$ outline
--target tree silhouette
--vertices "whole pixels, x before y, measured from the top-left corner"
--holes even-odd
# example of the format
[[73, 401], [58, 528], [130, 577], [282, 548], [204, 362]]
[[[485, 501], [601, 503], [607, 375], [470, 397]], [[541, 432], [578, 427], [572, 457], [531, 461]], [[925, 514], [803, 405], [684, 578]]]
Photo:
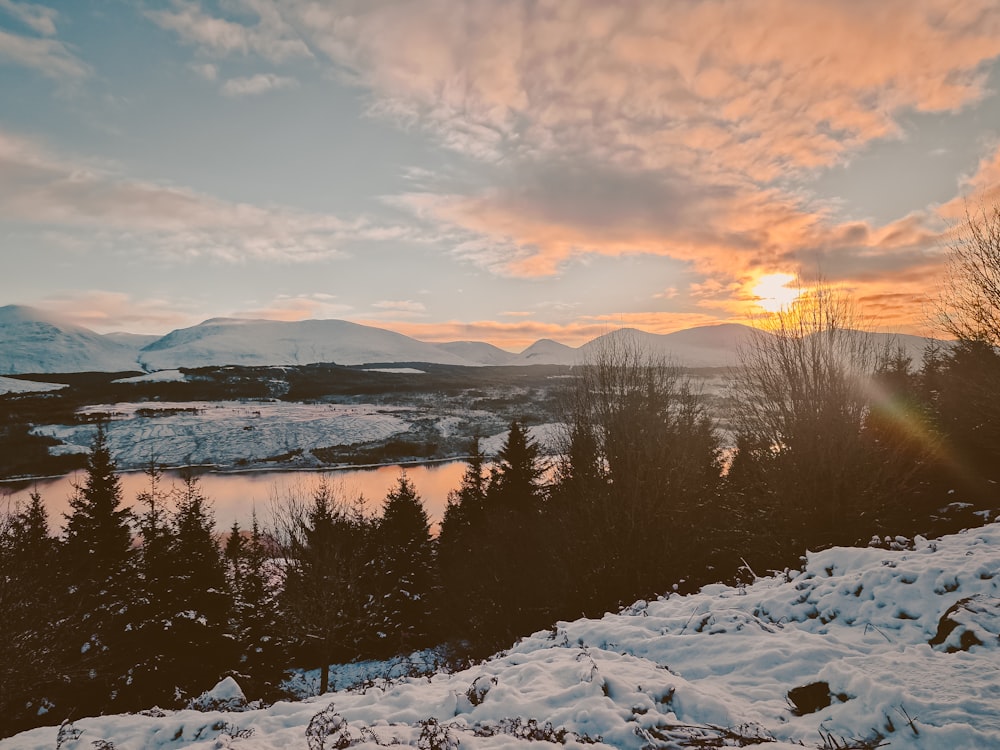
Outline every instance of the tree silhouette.
[[381, 642], [380, 655], [387, 656], [402, 653], [427, 645], [431, 628], [432, 598], [434, 583], [433, 545], [428, 516], [413, 484], [402, 471], [395, 486], [387, 495], [375, 532], [376, 599], [373, 615], [373, 624]]
[[66, 516], [63, 551], [61, 557], [66, 603], [74, 637], [67, 650], [72, 655], [67, 676], [67, 693], [80, 711], [100, 711], [124, 703], [124, 697], [118, 689], [119, 678], [135, 663], [128, 647], [137, 581], [131, 526], [134, 516], [123, 504], [121, 485], [108, 444], [104, 424], [98, 424], [86, 468], [86, 478], [70, 501], [71, 513]]

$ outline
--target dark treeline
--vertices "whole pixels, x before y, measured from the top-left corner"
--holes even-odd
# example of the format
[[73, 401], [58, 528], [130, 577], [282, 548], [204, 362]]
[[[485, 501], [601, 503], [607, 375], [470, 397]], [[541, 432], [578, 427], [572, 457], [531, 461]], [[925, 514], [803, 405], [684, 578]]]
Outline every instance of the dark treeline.
[[[193, 477], [167, 491], [154, 465], [134, 511], [126, 509], [103, 431], [99, 428], [82, 482], [56, 537], [40, 496], [0, 517], [0, 734], [82, 715], [182, 706], [226, 675], [234, 675], [252, 700], [280, 698], [282, 677], [290, 667], [322, 668], [322, 690], [328, 688], [328, 665], [365, 658], [384, 658], [437, 644], [451, 644], [452, 653], [479, 657], [560, 619], [599, 614], [646, 597], [795, 565], [805, 549], [945, 531], [972, 523], [998, 472], [1000, 357], [990, 343], [967, 339], [949, 351], [930, 351], [919, 367], [850, 326], [851, 312], [834, 296], [821, 294], [795, 311], [779, 315], [743, 354], [730, 397], [729, 445], [702, 397], [680, 369], [655, 359], [625, 338], [615, 339], [581, 369], [566, 390], [564, 443], [557, 458], [545, 458], [523, 422], [514, 420], [501, 451], [489, 461], [474, 439], [462, 484], [452, 492], [436, 538], [418, 493], [404, 473], [374, 514], [324, 479], [309, 496], [284, 498], [269, 521], [218, 533], [210, 504]], [[938, 510], [951, 503], [951, 527]]]

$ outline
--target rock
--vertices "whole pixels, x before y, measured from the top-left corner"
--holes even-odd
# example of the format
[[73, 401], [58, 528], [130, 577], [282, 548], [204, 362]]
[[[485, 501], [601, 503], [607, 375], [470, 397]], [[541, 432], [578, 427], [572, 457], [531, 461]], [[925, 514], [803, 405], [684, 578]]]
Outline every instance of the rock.
[[820, 681], [791, 689], [787, 694], [787, 698], [793, 706], [794, 713], [799, 716], [813, 713], [831, 705], [831, 695], [829, 685], [826, 681]]

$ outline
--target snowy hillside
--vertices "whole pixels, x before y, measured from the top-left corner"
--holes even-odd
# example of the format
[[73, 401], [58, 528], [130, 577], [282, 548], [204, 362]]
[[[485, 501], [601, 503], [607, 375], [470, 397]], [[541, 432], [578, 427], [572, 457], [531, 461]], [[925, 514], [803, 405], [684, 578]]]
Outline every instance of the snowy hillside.
[[151, 370], [218, 365], [297, 365], [321, 362], [334, 362], [341, 365], [389, 362], [421, 362], [462, 365], [468, 362], [431, 344], [427, 344], [391, 331], [338, 320], [310, 320], [294, 322], [216, 318], [189, 328], [176, 330], [144, 348], [140, 354], [140, 361], [145, 368]]
[[541, 339], [524, 350], [517, 358], [519, 364], [542, 364], [573, 365], [578, 363], [581, 359], [579, 350], [549, 339]]
[[[510, 651], [464, 671], [331, 693], [308, 701], [239, 712], [149, 711], [144, 714], [81, 719], [63, 728], [62, 748], [238, 748], [242, 749], [378, 747], [391, 743], [428, 748], [511, 748], [551, 746], [550, 742], [620, 748], [763, 746], [777, 750], [796, 748], [897, 748], [965, 750], [1000, 748], [1000, 525], [995, 524], [931, 542], [919, 538], [912, 550], [836, 548], [809, 555], [804, 572], [761, 579], [745, 587], [708, 586], [698, 594], [637, 603], [620, 614], [563, 623], [518, 642]], [[1, 750], [47, 750], [57, 746], [57, 727], [33, 730], [0, 742]], [[234, 684], [221, 684], [215, 698], [240, 700]]]
[[493, 365], [505, 365], [516, 364], [517, 356], [489, 343], [473, 341], [457, 341], [438, 344], [438, 348], [460, 357], [470, 364]]
[[625, 340], [640, 346], [641, 350], [680, 365], [695, 367], [724, 367], [736, 364], [739, 348], [747, 344], [755, 333], [754, 329], [739, 323], [697, 327], [668, 334], [654, 334], [632, 329], [621, 329], [604, 335], [580, 347], [582, 356], [592, 358], [604, 348]]
[[10, 305], [0, 308], [0, 374], [41, 373], [95, 371], [121, 371], [138, 369], [136, 355], [137, 348], [103, 336], [30, 307]]
[[[645, 351], [686, 367], [721, 367], [736, 364], [738, 349], [752, 337], [754, 329], [738, 324], [703, 326], [663, 335], [628, 329], [613, 331], [576, 348], [543, 338], [516, 355], [484, 342], [464, 341], [435, 344], [423, 342], [392, 331], [341, 320], [308, 320], [296, 322], [217, 318], [158, 337], [120, 333], [102, 335], [28, 307], [10, 306], [0, 308], [0, 374], [55, 372], [147, 370], [151, 371], [224, 365], [275, 366], [334, 362], [341, 365], [418, 362], [471, 366], [496, 365], [574, 365], [593, 359], [603, 348], [627, 338]], [[927, 340], [913, 336], [876, 334], [879, 341], [894, 340], [919, 364]]]

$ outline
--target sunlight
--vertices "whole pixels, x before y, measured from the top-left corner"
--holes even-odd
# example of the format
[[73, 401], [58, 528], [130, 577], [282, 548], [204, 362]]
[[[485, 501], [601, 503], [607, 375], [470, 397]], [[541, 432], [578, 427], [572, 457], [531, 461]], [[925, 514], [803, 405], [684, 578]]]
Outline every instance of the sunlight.
[[796, 280], [795, 275], [784, 273], [774, 273], [761, 276], [751, 290], [756, 297], [756, 304], [768, 312], [774, 313], [790, 307], [800, 295], [801, 290], [797, 288], [791, 288], [787, 285]]

